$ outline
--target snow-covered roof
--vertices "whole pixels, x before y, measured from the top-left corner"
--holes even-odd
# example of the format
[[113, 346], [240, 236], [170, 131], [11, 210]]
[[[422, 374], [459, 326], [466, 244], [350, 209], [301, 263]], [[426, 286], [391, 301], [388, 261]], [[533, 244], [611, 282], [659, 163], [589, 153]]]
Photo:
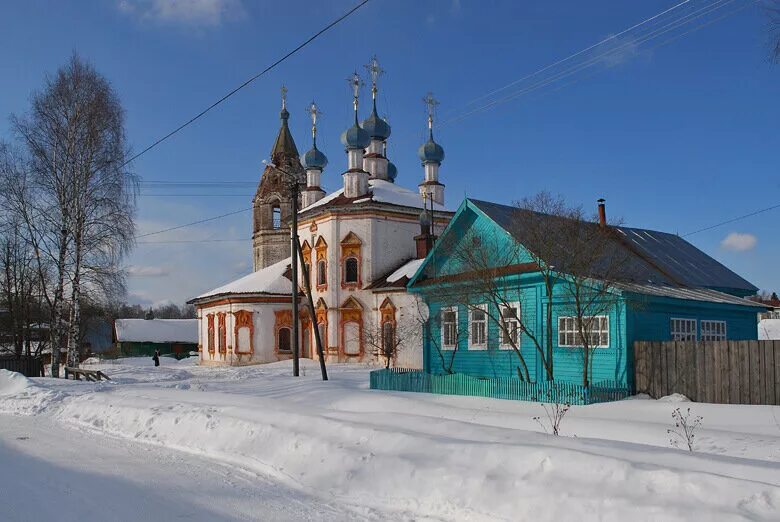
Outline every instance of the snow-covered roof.
[[[389, 181], [375, 179], [369, 181], [369, 195], [350, 202], [355, 203], [377, 202], [413, 208], [423, 208], [423, 200], [421, 196], [418, 192], [405, 188]], [[315, 203], [304, 208], [299, 212], [307, 212], [313, 209], [325, 206], [342, 196], [344, 191], [343, 187], [332, 193], [327, 195]], [[433, 210], [438, 211], [452, 211], [445, 206], [434, 203]]]
[[118, 342], [141, 342], [164, 343], [188, 343], [197, 344], [198, 340], [197, 319], [115, 319], [115, 326], [116, 338]]
[[758, 340], [780, 340], [780, 319], [761, 319], [758, 324]]
[[719, 291], [702, 288], [693, 288], [675, 287], [663, 285], [627, 283], [618, 283], [614, 285], [621, 290], [642, 294], [689, 300], [701, 301], [726, 304], [731, 304], [756, 308], [757, 310], [766, 308], [762, 304]]
[[228, 294], [258, 294], [291, 295], [291, 280], [284, 275], [291, 263], [291, 258], [287, 258], [281, 261], [267, 267], [197, 296], [194, 300], [199, 300], [205, 298], [218, 296]]
[[409, 279], [413, 276], [424, 261], [424, 259], [414, 259], [409, 261], [405, 264], [400, 267], [386, 278], [388, 282], [392, 283], [397, 281], [405, 277], [405, 278]]

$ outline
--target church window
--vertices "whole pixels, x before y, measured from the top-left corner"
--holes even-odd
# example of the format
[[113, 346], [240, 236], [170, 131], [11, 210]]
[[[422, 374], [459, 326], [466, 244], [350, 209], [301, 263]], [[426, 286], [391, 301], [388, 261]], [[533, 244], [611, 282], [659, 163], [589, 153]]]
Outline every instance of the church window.
[[306, 287], [308, 282], [308, 286], [311, 286], [311, 267], [309, 263], [307, 262], [308, 263], [304, 263], [305, 271], [304, 269], [304, 274], [302, 274], [304, 278], [304, 287]]
[[358, 261], [355, 257], [350, 257], [345, 260], [344, 271], [344, 283], [358, 283]]
[[327, 284], [326, 263], [324, 260], [319, 260], [317, 267], [317, 286], [324, 286]]
[[272, 225], [273, 229], [281, 229], [281, 210], [280, 205], [276, 204], [272, 208]]
[[213, 354], [215, 350], [214, 314], [207, 314], [207, 348], [209, 353]]
[[393, 357], [395, 350], [395, 334], [394, 327], [393, 323], [389, 322], [385, 322], [382, 326], [382, 341], [383, 355], [386, 357]]
[[278, 335], [278, 351], [287, 353], [291, 352], [291, 332], [290, 328], [284, 327], [279, 328], [277, 335]]

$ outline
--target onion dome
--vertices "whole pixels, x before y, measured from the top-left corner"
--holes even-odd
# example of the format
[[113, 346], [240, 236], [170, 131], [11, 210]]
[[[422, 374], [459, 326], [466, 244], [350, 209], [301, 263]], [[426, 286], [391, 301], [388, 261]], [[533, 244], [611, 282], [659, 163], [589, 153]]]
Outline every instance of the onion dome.
[[319, 150], [316, 145], [316, 140], [315, 140], [311, 149], [307, 152], [305, 154], [302, 162], [305, 169], [316, 169], [323, 170], [327, 166], [328, 162], [327, 158], [324, 153]]
[[341, 136], [341, 143], [348, 149], [364, 149], [370, 144], [370, 135], [359, 125], [356, 112], [355, 117], [355, 121], [353, 126], [343, 132]]
[[432, 131], [429, 132], [429, 140], [418, 148], [418, 155], [423, 164], [428, 163], [435, 163], [440, 164], [444, 158], [444, 149], [434, 141]]
[[396, 177], [397, 179], [398, 172], [397, 168], [393, 163], [388, 161], [387, 168], [387, 175], [388, 181], [393, 182], [394, 184]]
[[363, 121], [362, 126], [365, 131], [369, 134], [370, 138], [384, 141], [391, 135], [391, 127], [385, 120], [379, 117], [376, 108], [376, 101], [374, 98], [372, 112], [368, 118]]

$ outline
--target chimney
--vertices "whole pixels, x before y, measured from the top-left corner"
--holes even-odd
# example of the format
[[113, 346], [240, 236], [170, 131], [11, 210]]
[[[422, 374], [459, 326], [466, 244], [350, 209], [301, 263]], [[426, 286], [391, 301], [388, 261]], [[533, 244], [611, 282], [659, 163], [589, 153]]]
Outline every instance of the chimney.
[[421, 231], [419, 235], [414, 237], [416, 246], [417, 259], [424, 259], [432, 249], [435, 238], [431, 233], [431, 219], [427, 210], [423, 210], [419, 219]]
[[605, 205], [605, 199], [603, 198], [597, 199], [598, 203], [599, 225], [602, 227], [606, 227], [607, 223]]

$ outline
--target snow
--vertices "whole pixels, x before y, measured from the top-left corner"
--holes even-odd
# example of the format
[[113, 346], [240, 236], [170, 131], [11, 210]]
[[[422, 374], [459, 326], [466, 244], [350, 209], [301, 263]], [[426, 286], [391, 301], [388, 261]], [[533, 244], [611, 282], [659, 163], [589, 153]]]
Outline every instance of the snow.
[[[91, 383], [37, 378], [20, 381], [0, 376], [0, 412], [36, 415], [35, 419], [102, 437], [108, 449], [94, 439], [84, 442], [96, 448], [99, 469], [90, 469], [88, 477], [107, 472], [106, 488], [113, 486], [117, 476], [132, 482], [131, 497], [152, 489], [165, 472], [152, 465], [158, 451], [163, 457], [160, 467], [172, 459], [197, 471], [166, 474], [176, 507], [151, 502], [147, 519], [171, 519], [166, 510], [182, 509], [184, 482], [198, 499], [189, 505], [200, 518], [279, 520], [311, 517], [267, 514], [246, 508], [252, 502], [261, 507], [273, 488], [254, 493], [241, 477], [278, 484], [286, 496], [347, 511], [362, 519], [423, 520], [739, 520], [779, 520], [780, 511], [780, 407], [684, 403], [703, 418], [694, 453], [670, 447], [668, 428], [673, 428], [672, 411], [680, 405], [678, 397], [669, 402], [640, 397], [614, 403], [573, 407], [563, 421], [561, 437], [546, 435], [533, 417], [545, 415], [540, 404], [479, 398], [369, 391], [367, 366], [330, 364], [328, 383], [319, 379], [317, 362], [302, 360], [302, 377], [291, 377], [291, 361], [258, 366], [221, 368], [196, 366], [192, 360], [165, 359], [155, 368], [149, 358], [133, 358], [99, 366], [114, 380]], [[70, 472], [55, 443], [48, 450], [9, 439], [5, 416], [0, 419], [1, 457], [5, 463], [6, 446], [34, 451], [34, 458], [58, 471], [49, 479], [59, 483], [59, 473]], [[24, 468], [13, 461], [0, 469], [0, 495], [19, 496], [18, 481], [6, 476]], [[129, 445], [128, 459], [116, 454], [103, 466], [98, 457], [119, 443]], [[214, 472], [197, 477], [205, 458], [216, 463]], [[221, 482], [239, 480], [237, 491], [229, 495]], [[66, 452], [72, 435], [60, 429]], [[145, 446], [151, 457], [141, 462], [136, 458]], [[339, 513], [323, 512], [326, 519], [344, 519]], [[150, 486], [143, 486], [143, 475], [150, 474]], [[229, 477], [221, 480], [212, 473], [229, 473]]]
[[197, 319], [115, 319], [116, 338], [118, 342], [141, 342], [164, 343], [198, 343]]
[[289, 257], [274, 264], [217, 288], [200, 295], [196, 299], [200, 299], [228, 294], [262, 293], [266, 294], [285, 295], [291, 295], [291, 280], [284, 276], [291, 263], [291, 259]]
[[387, 277], [387, 281], [392, 283], [401, 279], [405, 277], [410, 279], [417, 271], [424, 261], [424, 259], [415, 259], [408, 262], [400, 267], [395, 271]]
[[[419, 192], [413, 191], [388, 181], [377, 179], [369, 180], [370, 197], [363, 198], [353, 201], [355, 203], [372, 201], [414, 208], [423, 208], [423, 200]], [[344, 189], [342, 188], [332, 193], [327, 195], [318, 201], [301, 210], [300, 212], [308, 211], [314, 208], [324, 206], [343, 194]], [[446, 207], [434, 202], [432, 210], [439, 211], [451, 211]]]
[[758, 324], [758, 340], [780, 340], [780, 319], [761, 319]]

